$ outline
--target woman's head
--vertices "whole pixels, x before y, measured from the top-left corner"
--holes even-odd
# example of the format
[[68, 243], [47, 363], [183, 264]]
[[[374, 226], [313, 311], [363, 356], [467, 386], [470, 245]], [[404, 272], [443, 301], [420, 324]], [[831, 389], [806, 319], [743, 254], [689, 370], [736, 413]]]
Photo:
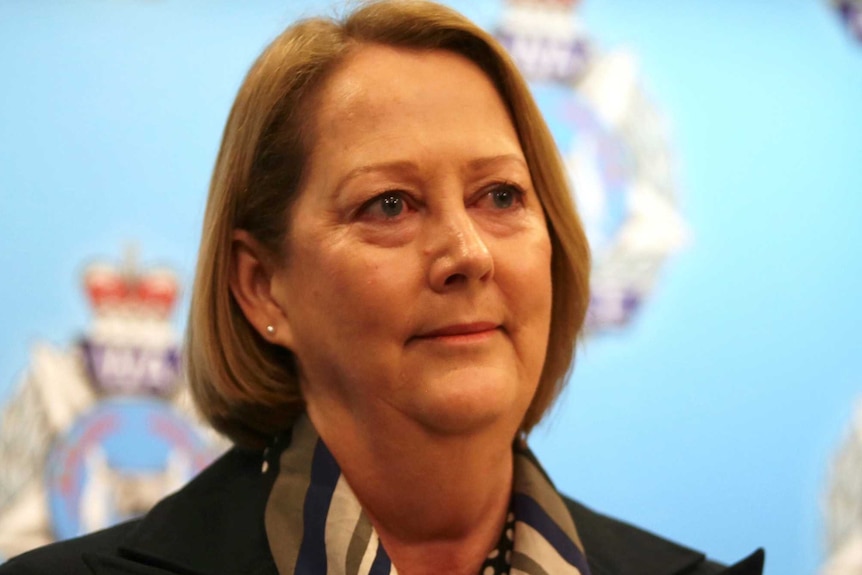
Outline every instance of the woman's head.
[[[550, 326], [528, 332], [543, 337], [538, 386], [519, 425], [526, 431], [538, 422], [561, 389], [587, 306], [589, 257], [585, 238], [571, 203], [562, 166], [549, 133], [522, 80], [498, 45], [484, 32], [451, 10], [423, 2], [378, 2], [364, 6], [340, 22], [318, 19], [297, 23], [277, 38], [258, 59], [243, 83], [227, 124], [210, 190], [189, 325], [187, 359], [192, 390], [201, 411], [213, 425], [240, 443], [257, 444], [288, 425], [305, 408], [296, 356], [286, 348], [301, 349], [291, 334], [291, 322], [279, 323], [283, 314], [298, 322], [296, 298], [280, 298], [281, 309], [272, 312], [279, 334], [266, 333], [265, 313], [250, 312], [247, 298], [237, 291], [236, 264], [244, 258], [236, 252], [252, 251], [269, 277], [291, 263], [292, 239], [304, 237], [293, 210], [308, 210], [306, 201], [296, 208], [297, 200], [318, 190], [320, 178], [310, 173], [322, 134], [330, 135], [334, 117], [323, 120], [329, 82], [371, 50], [417, 55], [417, 63], [431, 61], [441, 64], [448, 58], [466, 70], [479, 68], [511, 122], [511, 133], [534, 193], [543, 232], [552, 253], [544, 263], [554, 294], [547, 294]], [[524, 310], [506, 330], [536, 319]], [[507, 191], [493, 196], [494, 208], [508, 206]], [[373, 209], [398, 210], [403, 208], [387, 199], [388, 204], [375, 204]], [[540, 249], [535, 254], [521, 253], [518, 258], [543, 262]], [[314, 180], [315, 190], [306, 189], [310, 177]], [[519, 290], [530, 292], [528, 280]], [[434, 206], [434, 214], [447, 212]], [[331, 246], [333, 235], [323, 238]], [[496, 314], [490, 305], [487, 316]]]

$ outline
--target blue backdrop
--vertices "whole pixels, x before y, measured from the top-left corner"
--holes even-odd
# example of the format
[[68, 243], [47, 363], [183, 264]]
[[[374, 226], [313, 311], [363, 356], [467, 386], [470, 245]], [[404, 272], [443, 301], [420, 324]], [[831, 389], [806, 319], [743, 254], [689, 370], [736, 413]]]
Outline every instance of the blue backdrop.
[[[767, 547], [769, 575], [801, 575], [815, 572], [822, 560], [822, 502], [830, 459], [849, 423], [854, 400], [862, 389], [862, 302], [862, 48], [847, 35], [826, 2], [815, 0], [699, 0], [590, 0], [580, 11], [593, 37], [604, 48], [627, 46], [636, 53], [647, 90], [670, 119], [682, 191], [682, 210], [691, 234], [689, 244], [669, 261], [654, 294], [630, 329], [586, 342], [568, 390], [551, 419], [532, 437], [534, 447], [561, 489], [591, 505], [695, 546], [729, 562], [762, 545]], [[8, 395], [28, 366], [30, 344], [44, 339], [63, 347], [91, 321], [80, 287], [81, 266], [91, 258], [118, 259], [126, 242], [138, 242], [143, 262], [173, 264], [188, 284], [192, 274], [208, 180], [227, 112], [243, 75], [263, 46], [297, 15], [318, 12], [323, 3], [202, 1], [86, 0], [4, 0], [0, 7], [0, 400]], [[451, 2], [485, 26], [498, 22], [500, 2]]]

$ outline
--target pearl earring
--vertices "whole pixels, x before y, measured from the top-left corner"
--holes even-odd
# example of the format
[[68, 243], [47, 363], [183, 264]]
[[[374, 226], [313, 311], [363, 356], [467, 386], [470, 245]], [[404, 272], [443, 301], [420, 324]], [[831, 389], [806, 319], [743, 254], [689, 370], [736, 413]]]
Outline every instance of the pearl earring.
[[275, 327], [271, 325], [267, 325], [266, 327], [266, 331], [269, 335], [273, 335], [275, 332]]

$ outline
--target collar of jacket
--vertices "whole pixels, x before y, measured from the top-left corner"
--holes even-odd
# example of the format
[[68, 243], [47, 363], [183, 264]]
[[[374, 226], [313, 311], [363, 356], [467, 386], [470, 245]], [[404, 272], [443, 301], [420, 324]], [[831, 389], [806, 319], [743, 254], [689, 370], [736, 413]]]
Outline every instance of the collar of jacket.
[[[220, 575], [226, 573], [241, 573], [251, 575], [279, 575], [270, 551], [264, 525], [264, 511], [275, 474], [262, 473], [263, 458], [260, 453], [233, 448], [180, 491], [162, 501], [141, 520], [134, 523], [120, 542], [118, 554], [89, 554], [83, 558], [95, 575], [135, 574], [140, 575]], [[703, 554], [668, 541], [629, 525], [594, 512], [574, 501], [565, 499], [582, 539], [593, 575], [760, 575], [763, 559], [761, 551], [727, 570], [706, 561]]]
[[597, 513], [575, 501], [563, 498], [577, 525], [585, 548], [592, 575], [762, 575], [765, 554], [761, 548], [729, 568], [706, 560], [703, 554], [670, 541], [628, 524]]
[[232, 448], [181, 490], [158, 503], [146, 516], [132, 527], [121, 541], [116, 555], [93, 555], [84, 558], [95, 575], [139, 574], [220, 575], [231, 573], [255, 575], [279, 575], [270, 552], [263, 521], [265, 504], [272, 485], [273, 474], [265, 474], [261, 472], [262, 458], [260, 453]]

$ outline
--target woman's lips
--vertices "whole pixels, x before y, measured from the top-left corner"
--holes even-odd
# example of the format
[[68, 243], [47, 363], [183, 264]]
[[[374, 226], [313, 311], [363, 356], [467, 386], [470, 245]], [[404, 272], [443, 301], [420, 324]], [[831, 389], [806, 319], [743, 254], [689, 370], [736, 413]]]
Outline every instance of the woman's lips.
[[448, 325], [425, 332], [418, 335], [413, 339], [428, 340], [455, 343], [461, 342], [465, 343], [482, 341], [495, 334], [501, 325], [491, 322], [471, 322], [473, 323], [454, 324]]

